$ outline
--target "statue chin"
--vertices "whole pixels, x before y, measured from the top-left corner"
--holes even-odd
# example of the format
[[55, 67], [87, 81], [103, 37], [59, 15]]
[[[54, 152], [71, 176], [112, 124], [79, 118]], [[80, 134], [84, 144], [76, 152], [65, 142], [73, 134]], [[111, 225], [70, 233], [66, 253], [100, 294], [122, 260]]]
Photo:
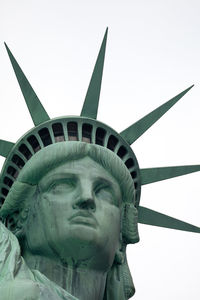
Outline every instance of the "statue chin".
[[102, 270], [108, 270], [112, 266], [116, 252], [110, 241], [99, 237], [98, 230], [89, 226], [81, 224], [77, 224], [72, 226], [69, 232], [58, 241], [58, 239], [52, 246], [53, 252], [57, 254], [62, 263], [73, 267], [84, 268], [90, 268]]

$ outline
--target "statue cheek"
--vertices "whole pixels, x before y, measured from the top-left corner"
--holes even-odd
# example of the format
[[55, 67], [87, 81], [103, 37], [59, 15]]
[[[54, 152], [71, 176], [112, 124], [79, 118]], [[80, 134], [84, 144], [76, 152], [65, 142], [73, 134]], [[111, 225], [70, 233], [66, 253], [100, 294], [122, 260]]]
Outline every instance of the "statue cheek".
[[109, 213], [109, 216], [108, 216], [110, 220], [110, 222], [113, 222], [113, 226], [118, 224], [120, 224], [121, 215], [120, 210], [118, 207], [114, 206], [113, 206]]
[[110, 209], [105, 210], [103, 214], [101, 215], [101, 219], [102, 219], [100, 224], [103, 224], [104, 229], [107, 234], [113, 236], [118, 236], [120, 232], [121, 216], [119, 208], [115, 207], [117, 206], [112, 206], [112, 208]]

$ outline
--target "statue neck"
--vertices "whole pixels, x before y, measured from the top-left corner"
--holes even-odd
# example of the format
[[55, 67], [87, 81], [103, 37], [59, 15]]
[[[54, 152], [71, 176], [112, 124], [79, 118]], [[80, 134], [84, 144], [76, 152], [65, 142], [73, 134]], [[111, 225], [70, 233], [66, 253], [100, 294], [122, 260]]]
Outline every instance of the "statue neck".
[[105, 288], [107, 273], [102, 271], [97, 270], [87, 269], [87, 266], [83, 267], [78, 267], [72, 264], [68, 265], [66, 264], [64, 265], [60, 262], [47, 257], [34, 255], [25, 252], [23, 256], [29, 268], [38, 270], [49, 279], [66, 290], [66, 291], [80, 300], [103, 300]]

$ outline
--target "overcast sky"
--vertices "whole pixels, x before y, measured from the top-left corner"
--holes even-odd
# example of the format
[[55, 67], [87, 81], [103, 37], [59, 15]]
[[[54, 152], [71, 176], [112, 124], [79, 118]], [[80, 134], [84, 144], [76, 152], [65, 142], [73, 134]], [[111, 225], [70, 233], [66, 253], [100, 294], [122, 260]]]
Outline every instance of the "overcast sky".
[[[15, 142], [23, 134], [30, 129], [33, 125], [2, 42], [6, 41], [31, 83], [42, 103], [51, 117], [80, 114], [82, 105], [96, 58], [106, 27], [109, 27], [107, 47], [98, 119], [120, 132], [146, 114], [191, 85], [196, 84], [192, 90], [132, 146], [141, 167], [152, 167], [200, 163], [200, 139], [199, 135], [200, 119], [200, 2], [196, 0], [106, 0], [72, 0], [0, 0], [0, 98], [1, 102], [0, 117], [0, 138]], [[139, 225], [140, 243], [128, 247], [128, 259], [136, 289], [135, 300], [200, 300], [200, 236], [196, 234]], [[200, 173], [193, 174], [142, 187], [141, 205], [148, 207], [200, 226], [200, 192], [199, 187]], [[0, 159], [1, 166], [4, 160]]]

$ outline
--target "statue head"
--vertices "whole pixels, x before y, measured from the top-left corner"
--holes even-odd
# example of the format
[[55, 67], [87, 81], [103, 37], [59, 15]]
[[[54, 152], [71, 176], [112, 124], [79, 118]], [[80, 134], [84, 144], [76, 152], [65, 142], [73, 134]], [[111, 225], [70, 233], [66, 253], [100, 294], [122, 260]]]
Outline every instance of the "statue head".
[[[121, 281], [117, 280], [118, 284], [126, 297], [134, 292], [134, 288], [132, 282], [126, 259], [126, 244], [138, 242], [137, 219], [137, 210], [135, 206], [135, 190], [130, 172], [118, 156], [111, 151], [100, 146], [78, 141], [72, 141], [53, 144], [39, 151], [25, 165], [12, 187], [2, 209], [2, 215], [7, 218], [7, 227], [15, 233], [21, 244], [22, 252], [29, 251], [35, 254], [59, 258], [61, 262], [69, 264], [74, 261], [82, 267], [101, 269], [109, 273], [107, 285], [110, 293], [109, 279], [116, 276], [116, 269], [120, 269]], [[112, 284], [113, 290], [116, 290], [116, 285]], [[128, 274], [125, 278], [123, 274]]]

